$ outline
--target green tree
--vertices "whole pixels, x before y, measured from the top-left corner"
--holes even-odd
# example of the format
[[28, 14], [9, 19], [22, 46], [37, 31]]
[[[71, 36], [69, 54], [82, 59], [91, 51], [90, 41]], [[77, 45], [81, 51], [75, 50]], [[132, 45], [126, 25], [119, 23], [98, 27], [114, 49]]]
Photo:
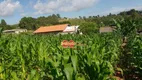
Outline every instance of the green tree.
[[1, 26], [6, 26], [7, 24], [5, 20], [3, 18], [1, 21]]
[[86, 21], [82, 19], [71, 19], [69, 20], [68, 20], [71, 24], [72, 25], [80, 25]]
[[90, 20], [92, 17], [93, 16], [89, 16]]
[[59, 20], [57, 15], [53, 14], [53, 15], [47, 17], [47, 24], [51, 24], [54, 25], [59, 23]]
[[20, 20], [19, 27], [22, 28], [23, 28], [31, 30], [35, 30], [37, 26], [36, 21], [37, 20], [31, 17], [24, 17]]
[[40, 26], [46, 26], [48, 24], [48, 20], [47, 17], [41, 16], [43, 17], [38, 17], [36, 20], [36, 21], [39, 27]]
[[96, 23], [92, 22], [84, 22], [86, 23], [82, 23], [80, 26], [80, 29], [83, 34], [88, 34], [97, 33], [99, 28], [98, 28]]
[[9, 28], [14, 29], [19, 28], [19, 25], [18, 24], [14, 24], [9, 26], [11, 27]]
[[83, 19], [86, 20], [86, 17], [84, 16], [83, 15]]
[[4, 29], [4, 30], [9, 28], [9, 27], [4, 19], [2, 19], [1, 22], [0, 27]]
[[82, 19], [81, 15], [80, 17], [79, 15], [79, 19]]
[[60, 14], [57, 14], [57, 17], [60, 18], [61, 18]]

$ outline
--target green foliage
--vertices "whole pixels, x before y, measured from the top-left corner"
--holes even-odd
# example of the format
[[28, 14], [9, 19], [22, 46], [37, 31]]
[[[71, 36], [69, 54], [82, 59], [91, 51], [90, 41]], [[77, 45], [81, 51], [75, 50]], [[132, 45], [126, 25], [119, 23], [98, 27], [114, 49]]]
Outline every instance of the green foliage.
[[126, 46], [124, 52], [123, 50], [123, 55], [121, 55], [122, 57], [121, 64], [122, 62], [121, 66], [124, 72], [125, 78], [127, 80], [138, 80], [136, 79], [141, 80], [142, 78], [142, 73], [141, 75], [142, 71], [142, 64], [141, 60], [142, 56], [141, 58], [142, 54], [142, 36], [138, 35], [134, 35], [129, 37], [128, 42]]
[[41, 26], [46, 26], [48, 22], [46, 17], [42, 16], [43, 17], [38, 17], [37, 20], [36, 20], [38, 25]]
[[[116, 64], [119, 59], [118, 57], [120, 53], [119, 50], [120, 42], [121, 44], [120, 38], [115, 35], [109, 34], [105, 35], [98, 34], [94, 35], [58, 35], [60, 36], [52, 35], [5, 35], [0, 38], [0, 79], [9, 80], [39, 80], [107, 80], [111, 79], [110, 76], [112, 76], [114, 72], [114, 70], [113, 65], [117, 65]], [[76, 45], [74, 49], [64, 48], [60, 45], [62, 40], [73, 40], [78, 43], [85, 44], [84, 46], [78, 46]]]
[[31, 17], [23, 17], [20, 22], [19, 25], [20, 29], [21, 28], [32, 30], [35, 30], [36, 28], [36, 19], [35, 19]]
[[55, 15], [59, 18], [61, 18], [60, 14]]
[[47, 22], [48, 20], [47, 24], [51, 24], [54, 25], [59, 23], [58, 18], [60, 16], [58, 16], [54, 14], [52, 15], [47, 17]]
[[9, 24], [8, 26], [6, 22], [3, 18], [1, 21], [0, 28], [3, 28], [4, 30], [12, 28], [11, 27]]
[[93, 22], [84, 22], [86, 23], [82, 23], [79, 28], [81, 29], [79, 30], [85, 34], [89, 34], [98, 33], [99, 29], [97, 26], [97, 24]]
[[116, 29], [123, 37], [128, 36], [132, 34], [136, 34], [136, 31], [138, 26], [136, 24], [135, 20], [130, 19], [132, 20], [130, 20], [125, 18], [125, 19], [118, 20], [114, 20], [114, 22], [116, 25]]
[[6, 26], [7, 24], [5, 20], [3, 18], [1, 21], [1, 26]]
[[45, 16], [42, 17], [38, 17], [36, 20], [36, 18], [28, 17], [24, 17], [20, 20], [19, 27], [22, 28], [30, 30], [34, 30], [41, 26], [54, 25], [59, 23], [58, 19], [59, 15], [56, 15], [54, 14], [47, 17], [43, 17]]
[[[118, 13], [120, 14], [112, 14], [110, 13], [109, 15], [105, 16], [98, 16], [100, 15], [94, 16], [88, 16], [90, 17], [82, 16], [84, 17], [79, 16], [79, 18], [69, 18], [65, 17], [63, 18], [59, 15], [61, 14], [53, 14], [46, 17], [47, 16], [42, 16], [37, 18], [27, 17], [23, 17], [20, 21], [19, 26], [16, 27], [16, 28], [20, 26], [20, 28], [25, 28], [30, 30], [34, 30], [40, 27], [41, 26], [53, 25], [58, 24], [65, 24], [67, 23], [73, 25], [81, 25], [83, 23], [88, 22], [92, 22], [98, 24], [99, 27], [102, 27], [102, 22], [104, 27], [105, 26], [115, 25], [114, 21], [113, 20], [113, 19], [120, 20], [123, 18], [129, 18], [130, 20], [132, 19], [136, 19], [134, 20], [140, 23], [142, 23], [142, 11], [138, 11], [133, 9], [129, 11], [125, 11]], [[8, 27], [5, 29], [11, 29], [14, 27]], [[5, 24], [4, 20], [3, 23]]]
[[80, 25], [85, 22], [85, 20], [79, 19], [69, 19], [71, 20], [67, 20], [69, 21], [71, 25]]
[[19, 26], [18, 24], [14, 24], [10, 26], [11, 29], [15, 29], [20, 27]]
[[68, 21], [61, 21], [63, 22], [59, 22], [59, 24], [72, 24]]
[[[118, 68], [122, 73], [125, 77], [126, 80], [133, 80], [137, 78], [141, 78], [142, 68], [141, 56], [142, 48], [142, 36], [135, 35], [136, 31], [142, 29], [142, 11], [137, 11], [133, 9], [133, 10], [122, 12], [118, 15], [110, 14], [107, 16], [96, 16], [82, 17], [70, 19], [65, 18], [62, 23], [58, 21], [62, 20], [59, 14], [56, 15], [54, 14], [47, 17], [41, 17], [37, 18], [27, 17], [22, 18], [19, 25], [14, 25], [10, 26], [6, 24], [5, 20], [1, 20], [0, 29], [0, 79], [5, 80], [110, 80], [114, 73], [114, 71], [118, 62], [120, 63], [120, 68]], [[54, 35], [33, 35], [28, 33], [24, 33], [20, 35], [7, 35], [1, 36], [3, 29], [10, 29], [19, 27], [21, 28], [25, 28], [30, 30], [34, 30], [41, 26], [53, 25], [58, 24], [62, 24], [64, 23], [68, 23], [72, 25], [80, 25], [81, 32], [88, 35], [58, 35], [60, 36]], [[60, 45], [61, 41], [66, 39], [67, 40], [73, 40], [78, 43], [85, 44], [84, 46], [80, 46], [76, 45], [74, 49], [64, 48]], [[103, 26], [107, 26], [109, 25], [116, 25], [116, 31], [113, 33], [97, 34], [99, 27]], [[121, 36], [129, 38], [128, 42], [124, 48], [120, 48], [122, 41]]]
[[1, 37], [3, 29], [4, 28], [0, 28], [0, 37]]

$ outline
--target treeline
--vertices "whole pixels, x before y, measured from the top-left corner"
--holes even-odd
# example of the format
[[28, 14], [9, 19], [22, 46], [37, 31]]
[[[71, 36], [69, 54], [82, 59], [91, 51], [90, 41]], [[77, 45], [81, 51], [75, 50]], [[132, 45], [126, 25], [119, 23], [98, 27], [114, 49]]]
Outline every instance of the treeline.
[[90, 22], [96, 22], [98, 24], [103, 24], [107, 26], [108, 25], [114, 25], [114, 23], [113, 19], [118, 19], [116, 20], [124, 18], [127, 19], [132, 20], [132, 19], [136, 21], [142, 22], [142, 11], [138, 11], [134, 9], [133, 9], [129, 11], [120, 12], [119, 14], [111, 14], [110, 12], [110, 14], [106, 16], [101, 16], [101, 18], [98, 14], [98, 16], [90, 16], [86, 18], [87, 17], [80, 17], [81, 20], [83, 18], [85, 21]]
[[24, 17], [20, 20], [19, 25], [20, 28], [22, 28], [30, 30], [34, 30], [41, 26], [54, 25], [59, 23], [60, 16], [58, 13], [57, 15], [53, 14], [54, 15], [51, 15], [47, 17], [44, 16], [36, 18], [28, 17]]
[[21, 18], [21, 21], [20, 19], [19, 24], [12, 25], [8, 25], [4, 19], [2, 19], [0, 24], [0, 28], [3, 28], [4, 30], [9, 29], [22, 28], [23, 29], [34, 30], [41, 26], [53, 25], [58, 24], [59, 24], [59, 19], [61, 18], [59, 14], [53, 14], [49, 16], [46, 16], [48, 17], [42, 16], [37, 18], [29, 17], [25, 17]]
[[95, 30], [102, 26], [108, 26], [115, 25], [113, 18], [114, 19], [119, 20], [124, 18], [125, 19], [131, 20], [135, 20], [140, 26], [142, 22], [142, 11], [138, 11], [134, 9], [133, 9], [129, 11], [120, 12], [119, 14], [112, 14], [110, 13], [109, 15], [105, 16], [98, 16], [100, 15], [94, 16], [90, 16], [88, 17], [84, 16], [80, 16], [77, 18], [69, 18], [65, 17], [63, 18], [58, 14], [53, 14], [49, 16], [45, 17], [46, 16], [42, 16], [37, 18], [28, 17], [24, 17], [20, 20], [19, 24], [13, 25], [7, 25], [5, 21], [3, 20], [1, 20], [0, 28], [1, 27], [3, 27], [5, 29], [18, 28], [22, 28], [30, 30], [34, 30], [41, 26], [46, 26], [50, 25], [63, 24], [67, 23], [73, 25], [81, 25], [83, 30], [83, 31], [95, 29]]

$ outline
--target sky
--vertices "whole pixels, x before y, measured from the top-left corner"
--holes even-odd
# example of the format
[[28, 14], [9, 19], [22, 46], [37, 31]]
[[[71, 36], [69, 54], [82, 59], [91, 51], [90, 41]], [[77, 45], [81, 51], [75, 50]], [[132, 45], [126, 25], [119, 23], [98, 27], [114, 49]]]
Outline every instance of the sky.
[[110, 13], [116, 14], [122, 11], [126, 11], [131, 9], [142, 10], [142, 0], [0, 0], [0, 20], [3, 19], [8, 23], [6, 24], [15, 24], [19, 23], [20, 19], [23, 17], [32, 17], [36, 18], [42, 16], [48, 16], [52, 14], [60, 14], [62, 18], [63, 17], [67, 17], [72, 18], [80, 16], [90, 16], [103, 15], [107, 15]]

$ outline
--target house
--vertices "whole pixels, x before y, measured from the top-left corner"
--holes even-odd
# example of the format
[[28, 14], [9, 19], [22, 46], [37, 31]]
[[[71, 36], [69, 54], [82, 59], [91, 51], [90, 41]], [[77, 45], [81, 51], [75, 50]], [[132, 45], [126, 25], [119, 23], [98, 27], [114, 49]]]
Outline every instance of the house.
[[73, 34], [78, 32], [79, 31], [78, 27], [79, 29], [79, 26], [67, 26], [63, 31], [61, 34], [69, 34], [67, 33]]
[[3, 33], [15, 34], [24, 33], [22, 32], [27, 32], [27, 29], [13, 29], [9, 30], [4, 30]]
[[99, 31], [100, 33], [113, 32], [114, 28], [112, 27], [107, 26], [105, 27], [100, 27]]
[[60, 24], [60, 25], [46, 26], [38, 28], [36, 31], [33, 32], [36, 34], [44, 34], [49, 33], [62, 34], [66, 34], [71, 33], [69, 34], [77, 33], [78, 29], [79, 26], [71, 26], [67, 24]]

